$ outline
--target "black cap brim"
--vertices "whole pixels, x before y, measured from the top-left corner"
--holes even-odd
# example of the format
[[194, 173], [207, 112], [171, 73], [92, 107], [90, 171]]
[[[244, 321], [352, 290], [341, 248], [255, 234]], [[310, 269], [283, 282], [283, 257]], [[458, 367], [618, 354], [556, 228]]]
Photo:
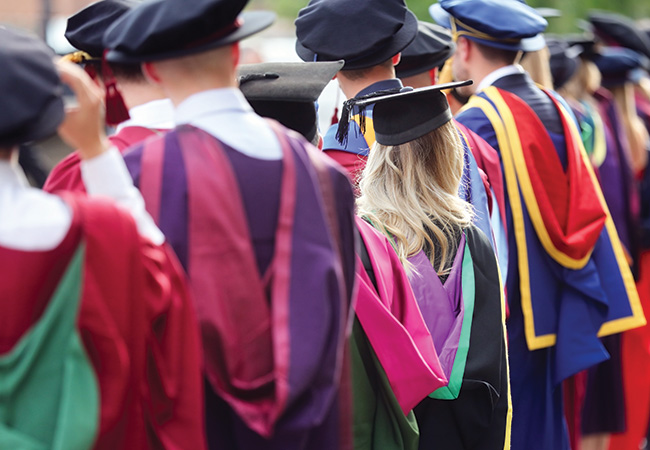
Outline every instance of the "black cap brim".
[[[386, 47], [379, 49], [373, 53], [363, 57], [345, 60], [345, 65], [343, 70], [354, 70], [363, 69], [375, 66], [384, 62], [396, 55], [406, 48], [416, 37], [418, 32], [418, 18], [409, 10], [407, 10], [405, 18], [404, 24], [394, 36]], [[315, 59], [316, 53], [305, 47], [298, 41], [296, 41], [295, 51], [301, 59], [308, 62], [325, 61], [335, 61], [341, 59], [338, 55], [320, 55]]]
[[276, 17], [275, 13], [267, 11], [252, 11], [243, 13], [239, 16], [243, 21], [242, 25], [232, 33], [199, 46], [159, 53], [143, 55], [132, 55], [116, 50], [109, 50], [106, 56], [107, 61], [118, 63], [137, 63], [172, 59], [199, 53], [234, 43], [259, 32], [267, 28], [273, 24]]

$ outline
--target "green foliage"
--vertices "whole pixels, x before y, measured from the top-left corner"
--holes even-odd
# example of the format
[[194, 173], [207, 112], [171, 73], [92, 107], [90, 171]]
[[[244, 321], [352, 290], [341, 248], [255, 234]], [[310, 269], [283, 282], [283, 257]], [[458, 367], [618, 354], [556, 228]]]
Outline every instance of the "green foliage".
[[[588, 11], [592, 9], [598, 9], [614, 11], [638, 19], [650, 16], [650, 1], [628, 0], [583, 0], [577, 1], [555, 0], [527, 0], [531, 6], [556, 8], [562, 11], [562, 17], [549, 19], [549, 31], [557, 33], [578, 32], [577, 19], [586, 17]], [[299, 10], [307, 4], [309, 0], [251, 0], [251, 7], [272, 10], [282, 17], [292, 19], [297, 17]], [[406, 0], [409, 7], [421, 20], [431, 21], [428, 11], [429, 6], [434, 0]]]

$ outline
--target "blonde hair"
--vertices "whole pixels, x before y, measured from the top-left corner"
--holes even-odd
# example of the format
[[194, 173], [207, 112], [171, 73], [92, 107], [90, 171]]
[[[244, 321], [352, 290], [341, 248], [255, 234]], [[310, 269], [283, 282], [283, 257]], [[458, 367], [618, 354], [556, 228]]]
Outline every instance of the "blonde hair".
[[634, 84], [627, 82], [625, 84], [611, 88], [611, 91], [621, 113], [621, 117], [628, 140], [632, 168], [635, 174], [643, 170], [647, 164], [648, 158], [646, 147], [648, 142], [648, 132], [641, 119], [637, 115], [634, 96]]
[[524, 70], [529, 74], [533, 81], [547, 89], [554, 90], [553, 80], [550, 67], [550, 52], [546, 45], [543, 49], [526, 53], [525, 56], [520, 63]]
[[[437, 252], [439, 264], [436, 270], [441, 276], [450, 270], [445, 268], [456, 251], [449, 239], [457, 234], [459, 229], [470, 225], [472, 217], [471, 205], [461, 199], [458, 194], [464, 168], [464, 149], [457, 130], [451, 121], [417, 140], [396, 146], [386, 146], [376, 143], [371, 150], [360, 183], [361, 196], [357, 199], [358, 213], [370, 221], [395, 244], [396, 251], [407, 271], [413, 270], [407, 259], [427, 247], [431, 249], [430, 260], [435, 267]], [[429, 233], [435, 237], [435, 243]]]

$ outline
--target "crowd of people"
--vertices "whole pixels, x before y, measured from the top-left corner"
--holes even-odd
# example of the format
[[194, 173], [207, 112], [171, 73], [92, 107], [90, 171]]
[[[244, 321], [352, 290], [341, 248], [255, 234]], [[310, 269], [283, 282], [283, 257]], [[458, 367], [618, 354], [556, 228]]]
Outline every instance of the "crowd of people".
[[[79, 51], [59, 58], [44, 43], [24, 30], [0, 25], [0, 266], [4, 269], [0, 303], [0, 449], [457, 450], [635, 450], [644, 448], [650, 420], [650, 331], [643, 311], [650, 308], [650, 173], [645, 172], [650, 148], [650, 28], [616, 13], [592, 12], [581, 35], [544, 35], [553, 10], [536, 10], [519, 0], [440, 0], [429, 8], [433, 22], [419, 21], [403, 0], [311, 0], [296, 17], [296, 51], [303, 63], [240, 64], [240, 41], [272, 25], [274, 13], [244, 9], [248, 0], [99, 0], [68, 18], [66, 38]], [[75, 150], [55, 167], [41, 189], [30, 187], [17, 162], [20, 149], [56, 133]], [[317, 101], [326, 84], [335, 77], [346, 99], [328, 130], [319, 130]]]

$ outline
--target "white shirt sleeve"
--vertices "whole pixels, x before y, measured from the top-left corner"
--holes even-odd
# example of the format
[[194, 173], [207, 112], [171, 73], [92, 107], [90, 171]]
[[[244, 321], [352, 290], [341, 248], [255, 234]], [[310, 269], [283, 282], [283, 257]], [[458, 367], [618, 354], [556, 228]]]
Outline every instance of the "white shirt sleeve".
[[119, 206], [124, 208], [131, 214], [135, 221], [140, 235], [149, 239], [156, 245], [161, 245], [165, 240], [164, 235], [155, 224], [152, 218], [145, 209], [144, 199], [134, 185], [122, 156], [115, 147], [98, 156], [88, 160], [81, 160], [81, 175], [87, 191], [90, 196], [100, 196], [112, 198]]

